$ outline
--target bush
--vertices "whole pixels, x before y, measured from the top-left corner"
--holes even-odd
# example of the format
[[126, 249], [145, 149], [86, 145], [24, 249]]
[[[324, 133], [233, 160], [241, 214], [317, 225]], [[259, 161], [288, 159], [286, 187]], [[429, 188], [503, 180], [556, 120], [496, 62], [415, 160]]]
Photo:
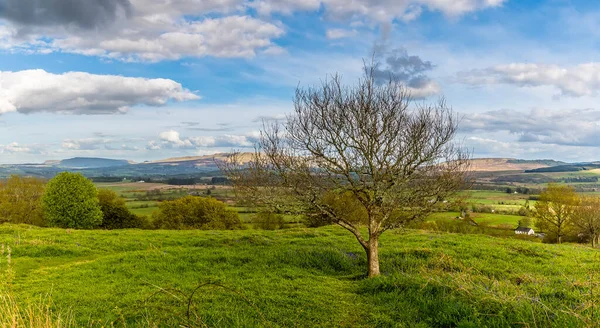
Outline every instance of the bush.
[[488, 205], [476, 204], [472, 204], [472, 212], [477, 213], [492, 213], [494, 212], [494, 208]]
[[21, 177], [13, 174], [9, 179], [0, 183], [0, 222], [20, 223], [43, 226], [44, 224], [41, 200], [44, 192], [44, 181], [33, 177]]
[[283, 215], [270, 212], [260, 212], [255, 214], [252, 220], [253, 226], [256, 228], [266, 230], [275, 230], [284, 228], [285, 224], [284, 220]]
[[302, 216], [301, 220], [306, 227], [311, 228], [316, 228], [332, 224], [332, 222], [328, 221], [327, 218], [320, 215], [305, 215], [307, 214], [303, 215]]
[[79, 173], [62, 172], [49, 181], [42, 199], [43, 203], [44, 216], [49, 226], [65, 228], [86, 229], [91, 229], [100, 226], [102, 222], [102, 213], [97, 196], [98, 192], [92, 181], [86, 178]]
[[98, 193], [99, 204], [103, 215], [102, 223], [99, 228], [108, 229], [147, 228], [150, 226], [149, 220], [145, 217], [136, 216], [126, 207], [125, 200], [121, 197], [120, 197], [113, 191], [106, 189], [101, 189]]
[[534, 223], [533, 219], [529, 217], [526, 217], [519, 220], [518, 225], [520, 227], [528, 228], [532, 228], [534, 227]]
[[188, 196], [175, 200], [162, 202], [159, 206], [159, 210], [153, 214], [153, 219], [155, 227], [159, 229], [187, 229], [226, 230], [241, 229], [242, 225], [237, 212], [226, 208], [225, 204], [212, 198], [206, 198], [194, 196]]

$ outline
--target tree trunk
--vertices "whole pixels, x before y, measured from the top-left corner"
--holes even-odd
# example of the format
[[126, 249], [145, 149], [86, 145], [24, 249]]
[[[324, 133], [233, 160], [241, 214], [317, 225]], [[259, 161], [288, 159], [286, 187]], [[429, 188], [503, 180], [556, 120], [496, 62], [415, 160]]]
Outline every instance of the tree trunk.
[[371, 235], [368, 244], [368, 248], [366, 249], [368, 261], [368, 278], [372, 278], [380, 275], [379, 261], [378, 250], [378, 236]]
[[562, 236], [560, 235], [558, 235], [558, 244], [562, 244], [561, 243]]

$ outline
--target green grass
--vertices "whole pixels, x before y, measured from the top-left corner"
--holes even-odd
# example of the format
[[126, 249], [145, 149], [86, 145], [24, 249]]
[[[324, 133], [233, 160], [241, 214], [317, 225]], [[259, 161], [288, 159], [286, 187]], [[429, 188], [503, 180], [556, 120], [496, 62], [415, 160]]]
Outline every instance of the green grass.
[[[10, 287], [16, 300], [23, 305], [50, 294], [53, 313], [70, 313], [79, 326], [150, 326], [171, 327], [186, 324], [186, 297], [200, 284], [213, 281], [223, 287], [211, 285], [201, 289], [192, 302], [192, 310], [207, 326], [228, 327], [291, 327], [577, 327], [592, 326], [592, 319], [599, 320], [599, 309], [591, 309], [599, 298], [590, 296], [590, 288], [598, 295], [599, 251], [576, 245], [549, 245], [520, 240], [479, 235], [438, 234], [415, 230], [386, 232], [381, 239], [381, 278], [364, 279], [366, 257], [354, 238], [343, 229], [334, 227], [272, 231], [144, 231], [134, 230], [112, 231], [72, 231], [3, 225], [0, 229], [0, 244], [11, 245], [14, 278]], [[6, 269], [6, 260], [0, 257], [0, 275]]]
[[158, 206], [148, 206], [150, 207], [140, 208], [130, 208], [130, 211], [135, 214], [138, 215], [140, 215], [151, 216], [153, 212], [158, 211]]
[[[491, 227], [495, 227], [505, 225], [510, 225], [516, 228], [518, 224], [518, 221], [524, 218], [523, 216], [509, 215], [490, 213], [471, 213], [471, 216], [475, 222], [480, 223], [485, 223]], [[461, 214], [457, 212], [438, 212], [431, 214], [428, 218], [428, 220], [452, 220]]]

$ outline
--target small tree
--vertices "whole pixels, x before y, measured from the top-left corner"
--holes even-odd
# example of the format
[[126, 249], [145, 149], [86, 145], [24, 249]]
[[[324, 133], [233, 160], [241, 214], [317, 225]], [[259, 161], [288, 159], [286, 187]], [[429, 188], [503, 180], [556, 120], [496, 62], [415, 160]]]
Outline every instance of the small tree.
[[22, 223], [40, 226], [44, 225], [41, 199], [44, 192], [44, 181], [40, 179], [32, 177], [22, 177], [17, 175], [13, 175], [8, 179], [0, 183], [0, 222]]
[[518, 227], [528, 228], [532, 228], [534, 226], [533, 221], [530, 217], [524, 217], [518, 221]]
[[600, 242], [600, 197], [586, 196], [582, 196], [579, 206], [575, 209], [573, 217], [573, 223], [579, 232], [589, 235], [592, 247], [594, 247]]
[[105, 189], [100, 189], [98, 192], [98, 197], [99, 203], [103, 216], [100, 228], [107, 229], [117, 229], [140, 228], [146, 228], [147, 225], [143, 217], [139, 217], [132, 213], [127, 207], [124, 199], [111, 190]]
[[233, 210], [227, 209], [224, 203], [212, 198], [207, 198], [192, 196], [188, 196], [175, 200], [162, 202], [159, 206], [159, 211], [154, 213], [154, 223], [157, 229], [189, 229], [224, 230], [241, 229], [242, 225], [237, 212]]
[[[366, 252], [368, 261], [368, 277], [380, 275], [379, 258], [379, 237], [387, 230], [400, 227], [411, 221], [426, 217], [435, 207], [437, 202], [446, 199], [463, 186], [468, 165], [468, 156], [452, 143], [457, 130], [457, 119], [443, 100], [432, 106], [418, 104], [412, 108], [409, 94], [399, 82], [394, 81], [384, 84], [376, 83], [373, 69], [367, 68], [364, 76], [357, 85], [350, 87], [343, 86], [340, 78], [336, 76], [315, 88], [297, 89], [294, 104], [294, 113], [289, 116], [286, 123], [265, 123], [257, 149], [251, 161], [245, 164], [240, 160], [241, 154], [234, 154], [221, 166], [234, 185], [237, 195], [261, 206], [270, 207], [277, 213], [295, 211], [326, 223], [335, 223], [351, 232]], [[360, 227], [367, 227], [366, 237]]]
[[551, 233], [556, 236], [559, 245], [572, 223], [573, 215], [579, 201], [578, 196], [572, 187], [565, 185], [550, 183], [547, 188], [541, 193], [539, 198], [534, 207], [534, 214], [536, 218], [536, 227], [540, 229]]
[[97, 190], [93, 182], [79, 173], [62, 172], [49, 181], [42, 199], [43, 203], [44, 215], [49, 226], [65, 228], [90, 229], [100, 226], [102, 222], [102, 214], [97, 196]]

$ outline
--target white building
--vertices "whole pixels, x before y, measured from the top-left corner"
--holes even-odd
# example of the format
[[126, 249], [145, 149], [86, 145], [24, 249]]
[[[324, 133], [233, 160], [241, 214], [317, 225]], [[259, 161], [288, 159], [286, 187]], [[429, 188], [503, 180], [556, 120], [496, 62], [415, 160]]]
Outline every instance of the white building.
[[519, 228], [515, 229], [515, 234], [530, 235], [534, 235], [535, 233], [533, 229], [532, 228], [518, 227]]

